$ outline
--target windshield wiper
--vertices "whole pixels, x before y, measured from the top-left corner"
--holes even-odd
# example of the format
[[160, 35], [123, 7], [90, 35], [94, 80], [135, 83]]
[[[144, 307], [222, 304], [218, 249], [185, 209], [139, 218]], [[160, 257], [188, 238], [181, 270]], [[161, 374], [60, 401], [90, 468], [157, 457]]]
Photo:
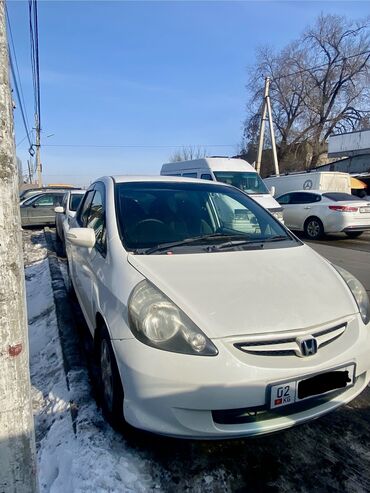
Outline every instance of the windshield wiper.
[[[193, 237], [187, 238], [183, 240], [174, 242], [163, 243], [147, 249], [138, 251], [137, 249], [134, 253], [139, 253], [149, 255], [157, 252], [169, 250], [169, 249], [189, 244], [202, 243], [206, 242], [210, 240], [215, 239], [222, 238], [222, 239], [238, 237], [240, 235], [233, 235], [221, 233], [215, 233], [211, 234]], [[242, 236], [245, 238], [245, 235]]]
[[278, 235], [268, 238], [265, 239], [262, 241], [267, 242], [274, 242], [279, 241], [290, 240], [292, 239], [287, 236], [283, 235]]
[[234, 240], [225, 242], [220, 244], [221, 245], [217, 245], [211, 246], [212, 250], [216, 250], [241, 246], [247, 245], [251, 245], [255, 247], [257, 244], [261, 248], [263, 248], [263, 244], [267, 242], [284, 241], [290, 239], [286, 236], [282, 235], [278, 235], [268, 238], [253, 239], [241, 240]]

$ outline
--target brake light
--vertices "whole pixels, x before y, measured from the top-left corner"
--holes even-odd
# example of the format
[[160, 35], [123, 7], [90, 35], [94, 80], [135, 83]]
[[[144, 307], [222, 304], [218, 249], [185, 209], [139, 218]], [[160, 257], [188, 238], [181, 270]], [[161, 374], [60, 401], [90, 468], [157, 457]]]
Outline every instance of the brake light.
[[356, 212], [358, 211], [358, 207], [347, 206], [337, 205], [328, 205], [329, 209], [336, 211], [343, 212]]

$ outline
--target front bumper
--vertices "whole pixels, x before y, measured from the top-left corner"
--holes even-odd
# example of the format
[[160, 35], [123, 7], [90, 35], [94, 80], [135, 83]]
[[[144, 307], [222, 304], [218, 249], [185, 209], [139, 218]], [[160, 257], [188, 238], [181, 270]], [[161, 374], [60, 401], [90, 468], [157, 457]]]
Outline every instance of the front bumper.
[[[364, 389], [370, 380], [370, 362], [368, 356], [370, 348], [370, 324], [365, 328], [355, 316], [348, 325], [346, 335], [320, 350], [315, 356], [304, 358], [280, 356], [250, 356], [235, 348], [229, 340], [213, 340], [219, 350], [219, 356], [209, 357], [183, 355], [158, 350], [144, 345], [135, 339], [112, 341], [124, 386], [124, 414], [127, 421], [135, 427], [162, 434], [181, 437], [203, 439], [217, 439], [258, 435], [285, 429], [318, 417], [350, 401]], [[287, 406], [272, 412], [267, 409], [268, 396], [267, 391], [269, 384], [337, 368], [350, 363], [356, 363], [356, 376], [354, 386], [305, 401], [304, 405]]]

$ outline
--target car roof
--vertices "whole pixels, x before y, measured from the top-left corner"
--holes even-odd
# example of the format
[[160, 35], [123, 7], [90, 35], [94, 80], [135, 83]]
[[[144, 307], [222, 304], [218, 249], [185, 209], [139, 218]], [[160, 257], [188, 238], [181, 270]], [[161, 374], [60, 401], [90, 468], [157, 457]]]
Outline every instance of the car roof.
[[[146, 182], [158, 182], [191, 183], [196, 183], [203, 184], [207, 183], [216, 186], [230, 186], [224, 183], [194, 178], [189, 178], [173, 176], [158, 175], [152, 176], [143, 176], [137, 175], [133, 176], [127, 175], [116, 175], [110, 177], [115, 183]], [[104, 179], [105, 177], [100, 178], [94, 182]]]
[[70, 190], [65, 193], [69, 193], [68, 192], [72, 195], [82, 195], [86, 193], [86, 190], [76, 189], [72, 189], [74, 190]]

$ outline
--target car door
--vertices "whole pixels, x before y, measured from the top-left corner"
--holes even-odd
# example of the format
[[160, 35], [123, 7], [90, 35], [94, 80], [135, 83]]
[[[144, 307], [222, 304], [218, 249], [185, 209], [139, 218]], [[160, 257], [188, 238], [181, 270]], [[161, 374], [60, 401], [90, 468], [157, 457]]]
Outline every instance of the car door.
[[31, 225], [44, 225], [51, 224], [55, 223], [55, 213], [54, 208], [59, 205], [62, 199], [63, 194], [46, 193], [39, 196], [27, 206], [27, 211], [28, 223]]
[[96, 240], [95, 246], [90, 249], [79, 247], [75, 247], [78, 251], [78, 261], [76, 266], [76, 275], [78, 279], [79, 299], [82, 306], [85, 317], [90, 327], [93, 327], [95, 322], [95, 306], [94, 301], [99, 297], [99, 286], [104, 269], [106, 254], [106, 232], [105, 209], [105, 189], [103, 183], [97, 183], [94, 188], [94, 192], [87, 212], [86, 213], [83, 227], [88, 227], [94, 229]]
[[304, 230], [304, 225], [307, 218], [314, 215], [316, 216], [319, 203], [321, 199], [321, 195], [310, 192], [296, 192], [292, 194], [291, 202], [292, 204], [292, 213], [294, 216], [294, 228], [301, 231]]
[[292, 193], [286, 193], [277, 198], [277, 202], [282, 206], [284, 223], [288, 228], [293, 229], [294, 221], [294, 207], [291, 206], [291, 197]]
[[[68, 241], [66, 243], [66, 250], [69, 266], [70, 274], [73, 280], [74, 287], [81, 305], [83, 304], [81, 299], [82, 293], [82, 286], [84, 282], [85, 271], [81, 268], [81, 262], [84, 255], [84, 248], [75, 245]], [[87, 191], [77, 215], [70, 227], [86, 227], [87, 221], [92, 199], [96, 190], [92, 189]], [[82, 308], [84, 310], [83, 305]]]

